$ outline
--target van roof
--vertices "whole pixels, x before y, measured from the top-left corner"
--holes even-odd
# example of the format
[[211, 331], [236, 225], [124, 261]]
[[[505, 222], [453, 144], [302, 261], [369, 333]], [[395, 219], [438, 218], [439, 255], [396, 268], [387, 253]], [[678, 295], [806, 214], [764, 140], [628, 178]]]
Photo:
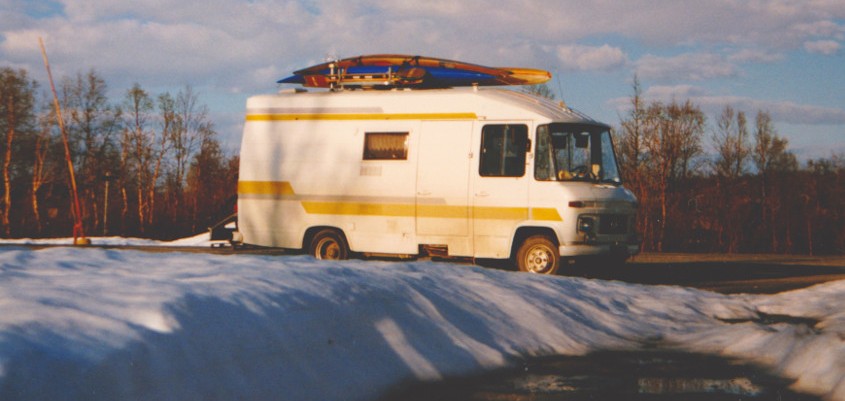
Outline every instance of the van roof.
[[531, 94], [498, 88], [459, 88], [455, 89], [409, 90], [349, 90], [332, 92], [328, 91], [284, 91], [277, 94], [251, 96], [247, 102], [247, 115], [271, 114], [276, 115], [353, 115], [372, 116], [375, 120], [380, 115], [399, 115], [418, 114], [468, 117], [481, 120], [518, 120], [523, 119], [546, 120], [550, 122], [575, 122], [605, 125], [587, 116], [560, 103]]

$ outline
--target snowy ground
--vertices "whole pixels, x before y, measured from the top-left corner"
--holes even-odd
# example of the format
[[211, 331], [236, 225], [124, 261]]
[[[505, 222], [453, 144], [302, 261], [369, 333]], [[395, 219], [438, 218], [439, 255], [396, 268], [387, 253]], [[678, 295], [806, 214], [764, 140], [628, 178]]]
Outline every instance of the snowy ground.
[[[775, 374], [794, 379], [793, 389], [845, 401], [845, 280], [775, 295], [723, 295], [681, 287], [637, 285], [579, 278], [540, 276], [443, 263], [350, 261], [322, 262], [303, 256], [223, 255], [174, 252], [154, 253], [132, 250], [60, 247], [36, 250], [8, 244], [0, 249], [0, 400], [373, 400], [401, 383], [416, 380], [432, 380], [506, 366], [525, 358], [555, 355], [580, 355], [599, 350], [636, 350], [653, 347], [732, 357], [770, 367]], [[141, 242], [115, 239], [114, 245], [135, 245]], [[763, 319], [781, 314], [803, 319]], [[194, 245], [204, 245], [199, 236]]]
[[[182, 247], [207, 247], [211, 246], [208, 233], [202, 233], [197, 235], [172, 241], [162, 241], [138, 238], [131, 238], [114, 236], [110, 237], [89, 237], [93, 245], [109, 247], [110, 246], [159, 246]], [[0, 239], [0, 245], [48, 245], [52, 246], [59, 245], [73, 245], [73, 238], [46, 238], [38, 239], [25, 238], [21, 239]]]

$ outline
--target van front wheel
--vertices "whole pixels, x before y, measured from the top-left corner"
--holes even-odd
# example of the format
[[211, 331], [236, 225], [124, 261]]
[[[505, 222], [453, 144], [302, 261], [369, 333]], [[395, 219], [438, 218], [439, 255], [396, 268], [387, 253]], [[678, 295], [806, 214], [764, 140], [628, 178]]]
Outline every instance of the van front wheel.
[[541, 235], [536, 235], [528, 238], [520, 245], [516, 255], [516, 263], [519, 270], [525, 272], [554, 275], [558, 271], [560, 258], [558, 250], [554, 244], [548, 237]]
[[318, 259], [325, 260], [343, 260], [348, 258], [349, 254], [349, 250], [348, 245], [342, 233], [333, 229], [324, 229], [319, 231], [315, 234], [310, 242], [309, 249], [309, 254]]

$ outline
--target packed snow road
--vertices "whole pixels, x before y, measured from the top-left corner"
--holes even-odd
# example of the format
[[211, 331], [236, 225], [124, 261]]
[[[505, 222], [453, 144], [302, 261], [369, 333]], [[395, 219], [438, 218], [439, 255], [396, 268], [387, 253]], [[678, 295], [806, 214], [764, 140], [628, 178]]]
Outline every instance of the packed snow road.
[[[663, 285], [676, 285], [713, 291], [726, 294], [749, 293], [770, 294], [807, 287], [830, 281], [845, 280], [845, 256], [757, 255], [731, 254], [643, 254], [634, 258], [620, 268], [609, 270], [586, 263], [581, 265], [567, 264], [561, 267], [559, 274], [566, 276], [619, 281], [640, 284]], [[271, 248], [251, 248], [211, 247], [203, 235], [170, 242], [120, 238], [97, 239], [95, 247], [108, 249], [139, 250], [150, 252], [186, 252], [225, 255], [265, 255], [278, 256], [291, 255], [290, 251]], [[56, 246], [65, 246], [71, 243], [69, 239], [51, 240], [16, 240], [0, 242], [0, 250], [4, 246], [17, 245], [40, 249]], [[505, 270], [514, 270], [508, 261], [479, 261], [483, 266]], [[453, 264], [468, 265], [469, 261], [449, 261]], [[424, 258], [420, 261], [430, 261], [430, 258]]]
[[375, 400], [409, 383], [446, 379], [519, 365], [536, 358], [586, 355], [594, 352], [649, 351], [682, 352], [726, 358], [758, 366], [787, 381], [791, 391], [813, 394], [831, 400], [845, 400], [845, 280], [773, 295], [722, 294], [677, 286], [653, 286], [577, 277], [547, 277], [449, 263], [360, 261], [320, 262], [306, 256], [206, 254], [180, 251], [160, 253], [131, 250], [63, 247], [36, 249], [20, 246], [0, 248], [0, 400]]
[[831, 281], [845, 280], [845, 256], [748, 255], [736, 254], [732, 255], [716, 254], [645, 254], [636, 257], [623, 268], [612, 272], [597, 272], [583, 271], [574, 273], [580, 277], [619, 280], [631, 283], [658, 285], [676, 285], [709, 290], [727, 294], [742, 293], [770, 294], [803, 288]]

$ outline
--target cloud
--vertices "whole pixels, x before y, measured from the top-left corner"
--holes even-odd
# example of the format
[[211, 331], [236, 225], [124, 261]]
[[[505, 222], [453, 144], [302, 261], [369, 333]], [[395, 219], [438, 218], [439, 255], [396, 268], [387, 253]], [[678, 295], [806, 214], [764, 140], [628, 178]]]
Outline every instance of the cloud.
[[580, 46], [581, 45], [558, 46], [556, 50], [558, 60], [562, 68], [570, 70], [583, 71], [601, 70], [605, 71], [619, 68], [627, 64], [628, 60], [626, 54], [620, 49], [606, 44], [600, 47]]
[[726, 57], [728, 61], [740, 63], [775, 63], [784, 60], [785, 56], [783, 53], [773, 53], [769, 51], [760, 49], [742, 49]]
[[[611, 4], [536, 0], [502, 0], [493, 7], [483, 0], [412, 2], [386, 2], [378, 0], [211, 0], [201, 3], [172, 0], [144, 0], [124, 2], [109, 0], [56, 0], [49, 8], [51, 12], [33, 11], [31, 24], [2, 25], [3, 47], [24, 31], [40, 31], [56, 40], [67, 38], [61, 45], [83, 70], [93, 58], [105, 63], [96, 69], [123, 69], [122, 73], [149, 77], [147, 71], [164, 70], [171, 66], [190, 71], [196, 76], [217, 79], [229, 72], [247, 68], [246, 75], [273, 63], [282, 67], [307, 65], [328, 55], [347, 56], [376, 52], [410, 52], [494, 65], [536, 65], [540, 61], [556, 60], [561, 68], [572, 71], [612, 70], [631, 65], [627, 52], [610, 42], [599, 47], [578, 44], [585, 39], [617, 34], [634, 41], [669, 45], [704, 43], [726, 44], [751, 49], [727, 58], [711, 53], [670, 57], [646, 56], [636, 64], [643, 77], [698, 80], [736, 75], [738, 69], [730, 62], [774, 62], [782, 52], [770, 50], [764, 43], [789, 39], [799, 47], [809, 41], [833, 40], [844, 31], [839, 19], [845, 17], [845, 6], [835, 1], [818, 1], [798, 7], [792, 3], [679, 0], [657, 6], [649, 0], [633, 0]], [[23, 0], [1, 0], [0, 21], [16, 10]], [[525, 42], [547, 51], [511, 52], [506, 50], [524, 48]], [[819, 48], [823, 43], [811, 43], [808, 49], [826, 51]], [[0, 47], [0, 59], [8, 56]], [[163, 56], [156, 56], [155, 50], [164, 50]], [[20, 56], [7, 62], [20, 63]]]
[[[704, 88], [690, 85], [662, 86], [658, 85], [647, 88], [642, 94], [642, 98], [648, 102], [655, 101], [666, 103], [674, 101], [679, 102], [690, 101], [711, 116], [717, 115], [728, 105], [752, 115], [759, 111], [765, 111], [771, 114], [773, 121], [782, 123], [816, 125], [840, 125], [845, 124], [845, 109], [795, 103], [791, 101], [784, 101], [755, 99], [750, 97], [727, 95], [712, 95]], [[608, 105], [616, 108], [620, 115], [624, 115], [630, 108], [630, 98], [616, 98], [609, 101]]]
[[668, 86], [656, 85], [648, 88], [642, 96], [646, 99], [667, 102], [676, 99], [701, 98], [702, 97], [707, 96], [707, 92], [704, 88], [692, 85], [684, 85]]
[[[649, 88], [655, 94], [686, 96], [720, 105], [732, 99], [755, 110], [764, 106], [789, 120], [840, 121], [840, 110], [774, 102], [760, 103], [746, 97], [726, 98], [702, 92], [710, 80], [741, 77], [746, 69], [753, 72], [756, 64], [777, 64], [771, 71], [792, 72], [788, 63], [808, 54], [841, 54], [845, 38], [845, 3], [841, 0], [810, 0], [803, 2], [772, 0], [680, 0], [656, 3], [651, 0], [599, 2], [532, 0], [500, 0], [493, 5], [489, 0], [437, 0], [422, 2], [387, 2], [380, 0], [210, 0], [203, 2], [172, 0], [116, 1], [112, 0], [0, 0], [0, 65], [27, 69], [42, 83], [46, 78], [37, 45], [38, 35], [45, 38], [56, 79], [93, 68], [104, 76], [117, 100], [134, 81], [153, 93], [177, 89], [188, 83], [217, 102], [227, 99], [220, 108], [240, 109], [247, 94], [275, 91], [274, 81], [299, 68], [324, 61], [328, 56], [345, 57], [371, 53], [404, 53], [430, 55], [488, 65], [532, 67], [566, 71], [593, 86], [584, 91], [584, 100], [599, 103], [625, 83], [619, 82], [636, 70], [642, 80], [667, 86]], [[811, 98], [814, 85], [804, 85], [808, 92], [794, 94], [796, 98]], [[730, 80], [737, 90], [757, 82]], [[837, 77], [813, 77], [817, 80], [836, 81]], [[836, 64], [836, 57], [827, 57], [823, 63]]]
[[804, 43], [804, 48], [807, 52], [817, 54], [827, 55], [828, 56], [837, 54], [841, 47], [840, 43], [836, 41], [830, 40], [819, 40], [817, 41], [809, 41]]
[[636, 72], [641, 78], [662, 81], [674, 81], [685, 80], [698, 81], [715, 78], [732, 77], [738, 75], [738, 68], [721, 55], [710, 53], [687, 53], [672, 57], [662, 57], [651, 55], [646, 55], [636, 61]]
[[841, 37], [845, 29], [843, 26], [835, 22], [828, 20], [819, 20], [807, 23], [804, 22], [796, 23], [790, 27], [791, 34], [801, 37]]

